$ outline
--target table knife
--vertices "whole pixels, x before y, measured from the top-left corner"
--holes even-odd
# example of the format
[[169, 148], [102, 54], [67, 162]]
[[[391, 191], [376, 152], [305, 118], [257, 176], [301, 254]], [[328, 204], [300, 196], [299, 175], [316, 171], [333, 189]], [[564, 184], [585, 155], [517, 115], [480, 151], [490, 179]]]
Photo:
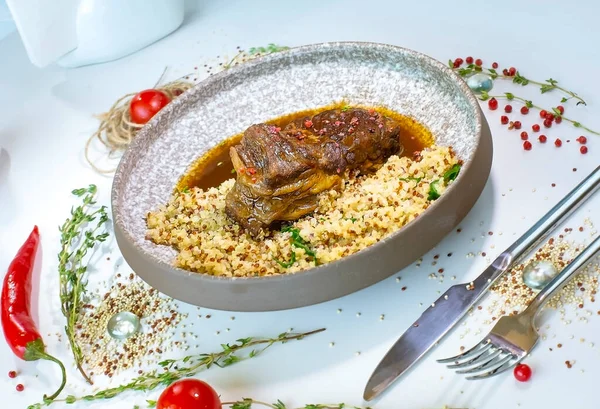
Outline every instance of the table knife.
[[600, 187], [600, 165], [589, 175], [516, 241], [497, 257], [474, 281], [452, 286], [425, 310], [422, 314], [400, 337], [377, 366], [367, 383], [363, 396], [367, 402], [378, 396], [403, 374], [407, 371], [447, 334], [486, 293], [502, 274], [518, 263], [537, 246], [560, 224], [565, 220]]

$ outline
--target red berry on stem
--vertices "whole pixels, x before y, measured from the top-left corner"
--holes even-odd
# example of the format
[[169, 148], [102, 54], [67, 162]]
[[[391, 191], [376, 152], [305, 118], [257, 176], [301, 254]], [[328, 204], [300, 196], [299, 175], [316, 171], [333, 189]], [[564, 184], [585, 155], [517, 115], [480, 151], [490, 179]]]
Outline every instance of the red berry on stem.
[[585, 154], [589, 151], [588, 150], [587, 146], [581, 146], [580, 148], [580, 152], [581, 154]]
[[540, 112], [540, 116], [541, 118], [545, 118], [547, 113], [547, 111], [545, 110], [541, 110]]
[[531, 142], [527, 141], [526, 140], [523, 144], [523, 148], [528, 151], [532, 149], [532, 145]]
[[557, 110], [559, 111], [561, 115], [564, 114], [564, 107], [559, 105], [558, 107], [557, 105]]
[[553, 114], [548, 112], [547, 114], [546, 112], [545, 118], [547, 119], [554, 120], [554, 116]]
[[498, 64], [497, 62], [493, 62], [492, 64], [492, 68], [497, 69], [499, 65]]
[[558, 116], [554, 118], [554, 122], [557, 124], [560, 124], [562, 121], [562, 117], [560, 116]]
[[554, 143], [556, 147], [561, 147], [562, 145], [562, 141], [558, 138], [557, 138]]
[[539, 124], [536, 124], [532, 125], [532, 130], [535, 132], [539, 132], [540, 130], [540, 126]]
[[527, 106], [523, 106], [520, 111], [521, 113], [521, 114], [525, 115], [529, 113], [529, 108]]
[[24, 389], [24, 385], [22, 384], [18, 384], [16, 385], [16, 389], [18, 392], [22, 392]]
[[9, 378], [16, 378], [17, 376], [17, 372], [15, 371], [9, 371], [8, 374]]
[[514, 128], [517, 129], [521, 129], [522, 124], [521, 123], [520, 121], [515, 121], [514, 124]]
[[483, 63], [481, 59], [476, 59], [475, 61], [475, 65], [480, 66], [482, 66]]
[[582, 145], [587, 143], [587, 138], [584, 136], [580, 136], [576, 139], [581, 145], [582, 143]]
[[516, 73], [516, 68], [514, 67], [510, 67], [508, 71], [510, 76], [514, 76]]
[[546, 128], [550, 128], [552, 125], [552, 120], [550, 119], [545, 119], [543, 123]]
[[529, 380], [530, 379], [532, 375], [532, 371], [530, 367], [528, 365], [524, 364], [519, 364], [515, 366], [514, 371], [513, 370], [515, 379], [521, 382], [525, 382]]
[[524, 132], [521, 132], [520, 136], [522, 140], [527, 140], [528, 138], [528, 133], [526, 131], [522, 131]]
[[510, 119], [506, 116], [501, 116], [501, 124], [508, 124], [509, 120]]
[[504, 68], [506, 69], [503, 69], [503, 75], [505, 76], [509, 76], [509, 72], [508, 69]]
[[494, 98], [492, 97], [488, 102], [489, 109], [492, 110], [496, 110], [498, 106], [498, 101]]
[[504, 109], [505, 112], [507, 113], [511, 113], [512, 111], [512, 106], [509, 104], [507, 104]]
[[473, 62], [473, 57], [469, 56], [467, 57], [466, 58], [466, 63], [468, 64], [472, 64]]
[[546, 143], [547, 139], [547, 137], [543, 134], [539, 136], [538, 139], [540, 143]]

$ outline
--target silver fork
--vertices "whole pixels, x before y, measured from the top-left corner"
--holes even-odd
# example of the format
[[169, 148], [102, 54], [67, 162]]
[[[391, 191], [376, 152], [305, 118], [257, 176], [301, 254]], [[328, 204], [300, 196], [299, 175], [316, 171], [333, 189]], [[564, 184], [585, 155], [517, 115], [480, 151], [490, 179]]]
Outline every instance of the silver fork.
[[600, 249], [600, 236], [588, 246], [550, 282], [542, 289], [526, 309], [518, 315], [501, 317], [484, 339], [468, 351], [453, 357], [437, 360], [437, 362], [446, 364], [451, 363], [448, 368], [457, 369], [456, 373], [469, 374], [466, 380], [475, 380], [488, 378], [499, 374], [511, 368], [519, 363], [528, 355], [538, 342], [539, 336], [534, 326], [534, 322], [544, 303], [564, 286]]

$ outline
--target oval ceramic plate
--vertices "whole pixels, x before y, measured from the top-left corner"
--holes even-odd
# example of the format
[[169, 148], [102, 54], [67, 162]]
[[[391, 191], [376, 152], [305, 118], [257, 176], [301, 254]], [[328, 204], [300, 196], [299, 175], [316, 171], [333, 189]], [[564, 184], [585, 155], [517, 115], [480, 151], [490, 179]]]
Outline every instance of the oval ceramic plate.
[[[262, 311], [294, 308], [330, 300], [362, 289], [396, 273], [432, 248], [462, 220], [476, 202], [489, 176], [492, 158], [491, 134], [476, 99], [463, 80], [443, 64], [422, 54], [396, 46], [369, 43], [343, 42], [304, 46], [266, 56], [220, 73], [200, 83], [168, 105], [142, 129], [121, 160], [113, 182], [112, 203], [116, 238], [124, 257], [136, 273], [156, 289], [174, 298], [203, 307], [237, 311]], [[353, 255], [306, 271], [278, 276], [243, 278], [218, 277], [190, 272], [172, 266], [176, 251], [167, 246], [159, 246], [146, 239], [145, 214], [168, 200], [179, 179], [193, 162], [221, 141], [244, 130], [250, 125], [302, 110], [330, 105], [342, 100], [359, 105], [382, 106], [413, 118], [430, 129], [438, 145], [451, 146], [464, 164], [459, 176], [444, 194], [416, 219], [385, 239]]]

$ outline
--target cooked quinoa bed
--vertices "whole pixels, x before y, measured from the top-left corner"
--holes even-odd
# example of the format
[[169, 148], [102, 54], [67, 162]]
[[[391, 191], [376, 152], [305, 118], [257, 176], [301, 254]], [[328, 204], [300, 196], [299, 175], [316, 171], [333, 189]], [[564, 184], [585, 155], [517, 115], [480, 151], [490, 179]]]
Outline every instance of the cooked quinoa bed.
[[422, 150], [419, 158], [393, 156], [374, 174], [349, 178], [340, 191], [328, 191], [320, 195], [318, 208], [312, 214], [255, 239], [250, 236], [225, 215], [225, 198], [236, 179], [225, 180], [219, 187], [206, 190], [195, 188], [173, 194], [168, 203], [147, 214], [147, 238], [160, 245], [169, 245], [179, 250], [174, 265], [192, 271], [213, 275], [242, 277], [280, 275], [308, 269], [336, 260], [357, 252], [381, 240], [414, 219], [431, 204], [438, 194], [442, 194], [455, 177], [460, 162], [450, 147], [435, 146]]

